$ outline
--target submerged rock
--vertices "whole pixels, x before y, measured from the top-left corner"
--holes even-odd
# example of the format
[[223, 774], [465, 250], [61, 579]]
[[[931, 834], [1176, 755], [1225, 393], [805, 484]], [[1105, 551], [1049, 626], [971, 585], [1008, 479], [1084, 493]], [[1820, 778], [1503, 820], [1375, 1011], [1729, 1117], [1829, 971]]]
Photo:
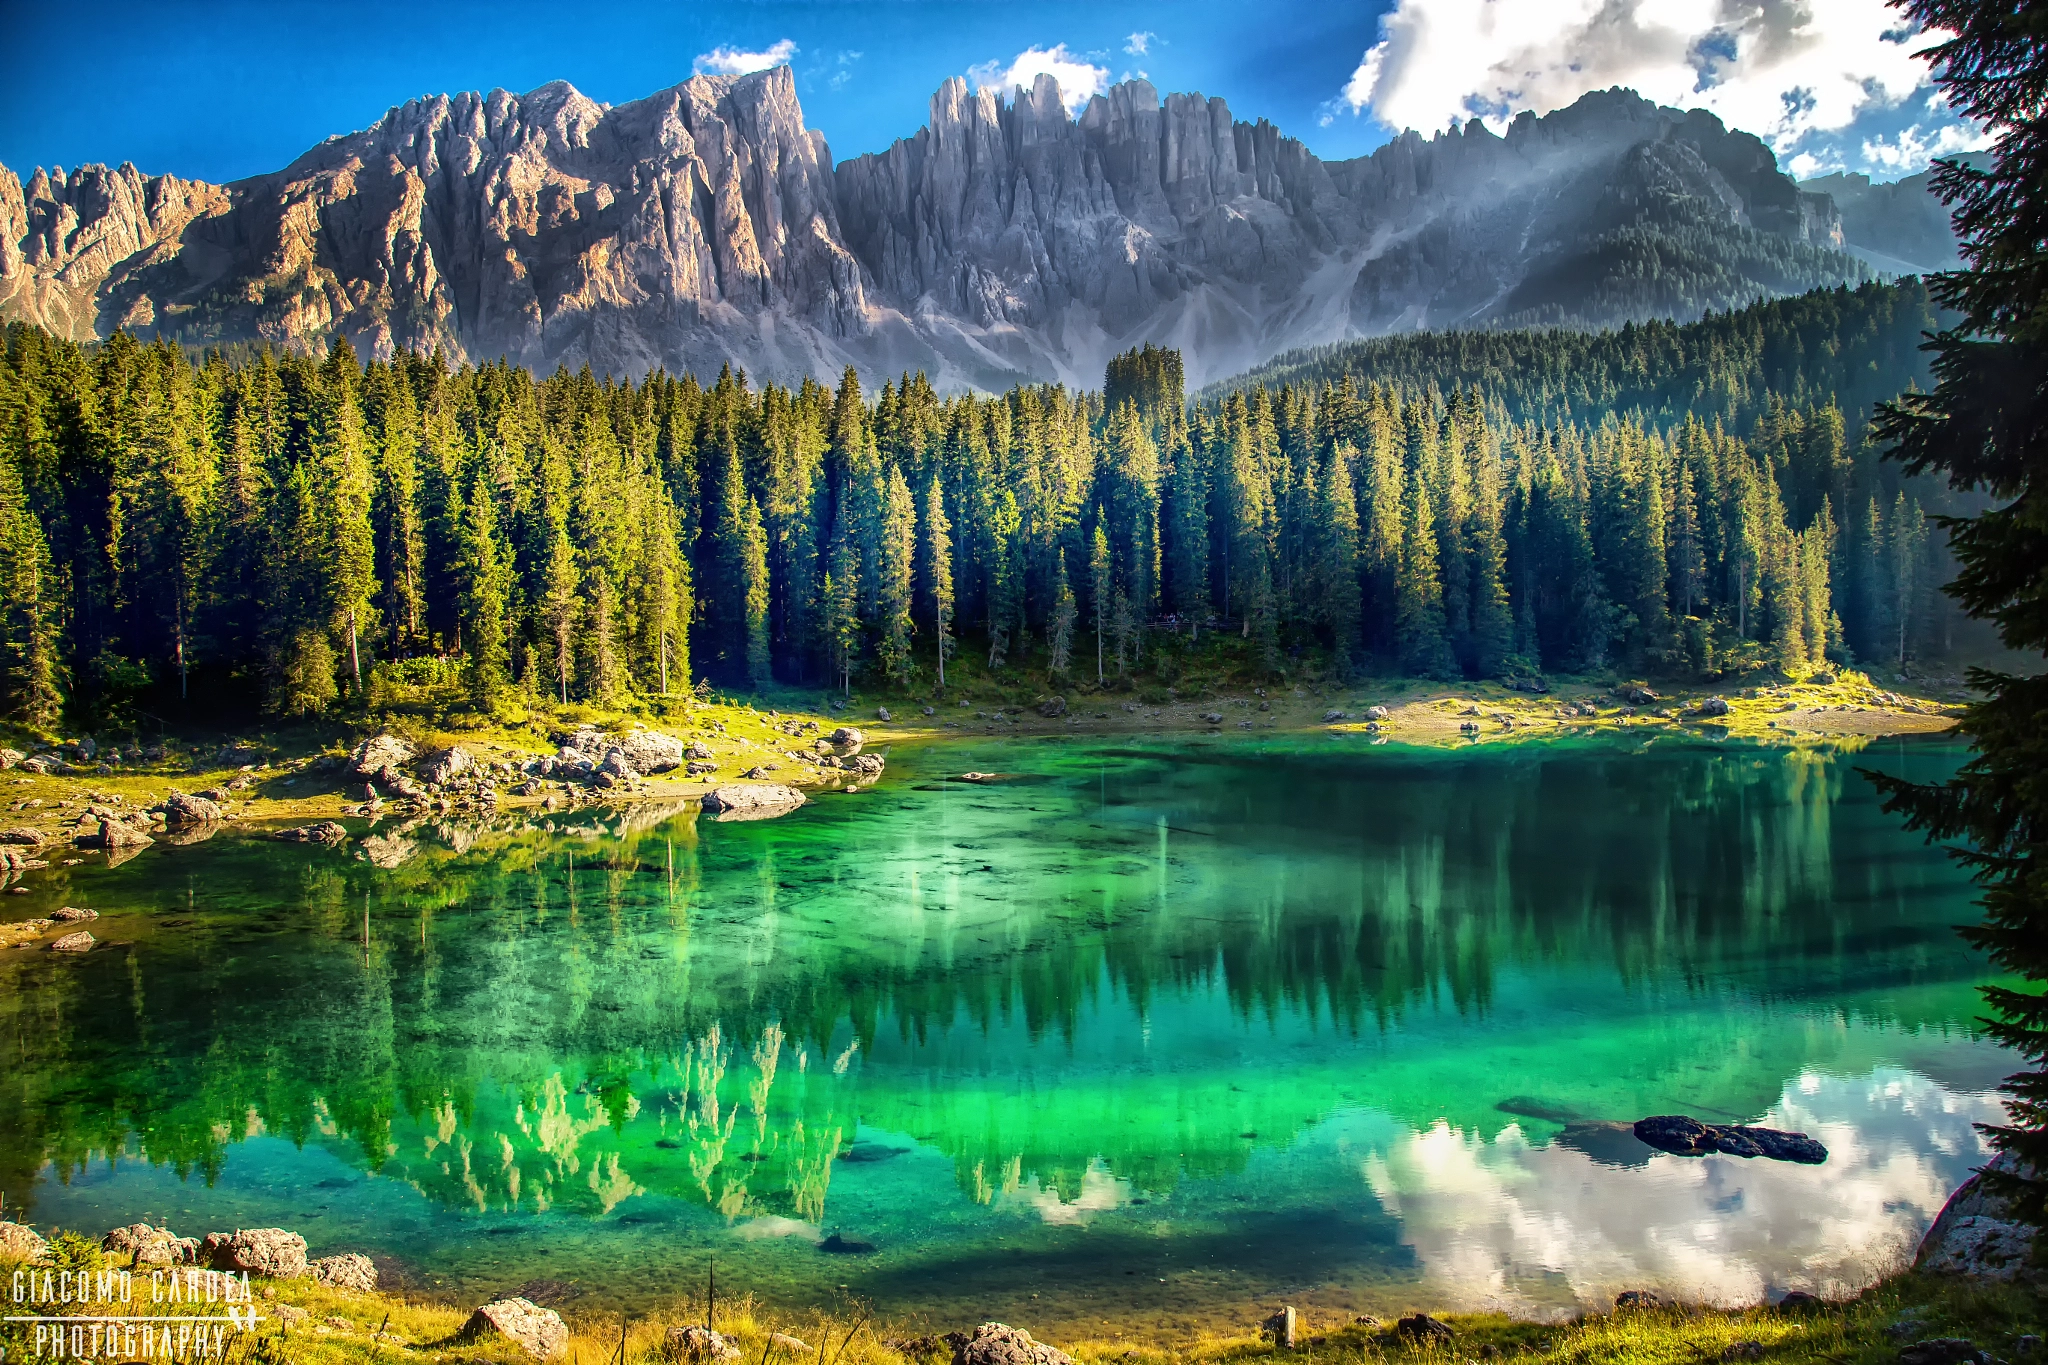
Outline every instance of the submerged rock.
[[1994, 1186], [1999, 1175], [2020, 1175], [2024, 1169], [2013, 1155], [2003, 1152], [1967, 1180], [1951, 1195], [1919, 1246], [1913, 1268], [1925, 1274], [1958, 1276], [2002, 1282], [2038, 1281], [2044, 1276], [2031, 1265], [2037, 1231], [2019, 1219], [2016, 1212]]
[[1071, 1357], [1051, 1346], [1034, 1340], [1028, 1333], [998, 1322], [988, 1322], [978, 1326], [970, 1333], [949, 1333], [946, 1339], [953, 1347], [952, 1365], [1074, 1365]]
[[1716, 1153], [1747, 1158], [1760, 1157], [1804, 1164], [1822, 1164], [1828, 1156], [1824, 1145], [1804, 1134], [1751, 1126], [1706, 1124], [1686, 1116], [1653, 1116], [1634, 1123], [1633, 1132], [1642, 1141], [1658, 1150], [1681, 1156], [1702, 1156]]
[[874, 1253], [877, 1247], [872, 1243], [857, 1239], [845, 1237], [835, 1231], [818, 1244], [818, 1250], [829, 1254], [852, 1255], [866, 1255]]
[[548, 1360], [561, 1358], [568, 1353], [569, 1332], [559, 1315], [526, 1299], [514, 1297], [491, 1302], [477, 1308], [456, 1335], [466, 1341], [496, 1336], [509, 1340], [535, 1359]]

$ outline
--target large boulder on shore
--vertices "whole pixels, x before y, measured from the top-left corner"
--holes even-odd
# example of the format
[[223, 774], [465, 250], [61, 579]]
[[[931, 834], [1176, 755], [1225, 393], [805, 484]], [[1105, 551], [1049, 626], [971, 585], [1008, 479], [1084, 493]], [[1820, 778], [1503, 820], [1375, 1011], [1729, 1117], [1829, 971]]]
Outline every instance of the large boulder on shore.
[[553, 1360], [568, 1355], [569, 1332], [559, 1315], [524, 1298], [512, 1297], [485, 1304], [476, 1309], [457, 1334], [460, 1339], [470, 1341], [497, 1336], [512, 1342], [527, 1354], [538, 1360]]
[[416, 747], [402, 738], [386, 733], [366, 738], [351, 753], [348, 766], [349, 775], [366, 780], [377, 780], [387, 769], [396, 773], [413, 762], [417, 755]]
[[199, 1243], [196, 1238], [180, 1238], [166, 1228], [139, 1223], [111, 1230], [103, 1237], [101, 1245], [104, 1250], [132, 1256], [135, 1267], [190, 1264], [197, 1258]]
[[2012, 1154], [2002, 1153], [1970, 1177], [1951, 1196], [1919, 1245], [1913, 1268], [1926, 1274], [1959, 1276], [1989, 1281], [2041, 1283], [2048, 1275], [2033, 1265], [2036, 1230], [2020, 1219], [2008, 1200], [1995, 1187], [1998, 1175], [2019, 1175], [2025, 1170]]
[[728, 1365], [741, 1359], [742, 1353], [735, 1339], [699, 1324], [669, 1328], [664, 1341], [665, 1351], [669, 1358], [691, 1365]]
[[1074, 1365], [1071, 1357], [1049, 1345], [1035, 1341], [1028, 1333], [998, 1322], [979, 1324], [971, 1333], [952, 1333], [946, 1339], [953, 1347], [952, 1365]]
[[278, 831], [272, 836], [280, 841], [336, 845], [346, 842], [348, 835], [346, 827], [335, 821], [322, 821], [307, 825]]
[[1828, 1156], [1824, 1145], [1804, 1134], [1752, 1126], [1707, 1124], [1687, 1116], [1656, 1116], [1640, 1120], [1632, 1126], [1637, 1138], [1660, 1151], [1683, 1156], [1702, 1156], [1716, 1153], [1747, 1158], [1761, 1157], [1803, 1164], [1822, 1164]]
[[474, 770], [477, 766], [472, 755], [459, 745], [425, 755], [419, 762], [417, 770], [422, 779], [432, 785], [443, 785]]
[[151, 836], [118, 819], [107, 818], [101, 820], [99, 833], [84, 835], [76, 841], [83, 846], [104, 848], [108, 850], [127, 849], [137, 849], [153, 844], [154, 840]]
[[864, 743], [864, 733], [858, 729], [851, 727], [838, 727], [827, 737], [828, 741], [841, 756], [851, 756], [859, 753]]
[[49, 1244], [42, 1236], [26, 1225], [0, 1220], [0, 1256], [39, 1264], [50, 1254]]
[[174, 791], [154, 809], [163, 815], [167, 827], [178, 828], [199, 824], [216, 823], [224, 819], [224, 813], [220, 806], [211, 800], [182, 792]]
[[702, 800], [702, 808], [722, 820], [737, 820], [767, 818], [784, 814], [805, 804], [806, 798], [802, 791], [783, 784], [764, 782], [744, 782], [722, 785], [705, 794]]
[[276, 1279], [301, 1278], [308, 1270], [305, 1241], [301, 1235], [277, 1228], [238, 1230], [231, 1234], [210, 1233], [202, 1244], [199, 1255], [215, 1270], [240, 1271]]
[[647, 774], [669, 771], [681, 765], [689, 756], [682, 741], [670, 735], [656, 731], [634, 731], [621, 739], [618, 744], [626, 759], [637, 772]]
[[345, 1253], [319, 1259], [311, 1264], [308, 1273], [316, 1282], [330, 1287], [365, 1293], [372, 1292], [377, 1288], [378, 1274], [376, 1267], [369, 1257], [355, 1253]]

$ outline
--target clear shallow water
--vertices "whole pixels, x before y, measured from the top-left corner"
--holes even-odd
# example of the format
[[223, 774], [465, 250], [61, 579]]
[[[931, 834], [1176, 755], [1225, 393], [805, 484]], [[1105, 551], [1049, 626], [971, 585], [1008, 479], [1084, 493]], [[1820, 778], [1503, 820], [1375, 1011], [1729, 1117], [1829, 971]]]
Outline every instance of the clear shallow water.
[[[1984, 966], [1951, 931], [1971, 914], [1967, 883], [1880, 810], [1857, 765], [1938, 776], [1959, 756], [1946, 744], [1883, 744], [1853, 758], [1684, 744], [1417, 752], [1321, 736], [1187, 742], [1006, 741], [896, 751], [883, 785], [772, 821], [731, 823], [642, 809], [472, 831], [423, 825], [378, 848], [381, 860], [230, 835], [69, 874], [9, 913], [92, 904], [108, 946], [80, 960], [27, 951], [0, 956], [0, 1189], [39, 1224], [101, 1228], [152, 1215], [181, 1233], [275, 1224], [303, 1231], [316, 1251], [372, 1250], [423, 1285], [466, 1297], [545, 1278], [576, 1282], [594, 1303], [644, 1304], [697, 1286], [715, 1257], [721, 1284], [795, 1306], [850, 1293], [892, 1318], [950, 1326], [995, 1314], [1062, 1333], [1239, 1323], [1281, 1297], [1318, 1312], [1491, 1305], [1551, 1313], [1644, 1285], [1734, 1302], [1785, 1289], [1858, 1287], [1900, 1260], [1982, 1151], [1970, 1123], [1993, 1117], [2003, 1057], [1971, 1033]], [[1670, 1112], [1804, 1129], [1829, 1145], [1824, 1167], [1663, 1156], [1589, 1124]], [[970, 768], [1015, 775], [986, 787], [940, 780]], [[834, 1231], [871, 1254], [821, 1253]]]

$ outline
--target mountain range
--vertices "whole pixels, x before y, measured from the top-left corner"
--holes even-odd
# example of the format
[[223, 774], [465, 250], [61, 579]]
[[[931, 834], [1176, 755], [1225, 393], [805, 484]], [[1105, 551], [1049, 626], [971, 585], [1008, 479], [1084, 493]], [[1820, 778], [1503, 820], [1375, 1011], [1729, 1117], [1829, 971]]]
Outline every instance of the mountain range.
[[822, 135], [806, 126], [788, 67], [734, 77], [702, 76], [618, 107], [597, 104], [567, 84], [412, 100], [361, 131], [328, 139], [279, 172], [221, 185], [101, 166], [0, 174], [0, 316], [82, 340], [123, 328], [195, 345], [248, 341], [307, 347], [341, 335], [370, 355], [404, 348], [639, 376], [658, 366], [708, 375], [730, 362], [763, 379], [923, 370], [942, 388], [1000, 389], [1024, 380], [1097, 385], [1108, 356], [1147, 341], [1181, 348], [1195, 386], [1304, 345], [1418, 329], [1539, 324], [1585, 327], [1700, 313], [1906, 267], [1941, 244], [1856, 240], [1863, 224], [1882, 234], [1899, 220], [1867, 183], [1802, 187], [1781, 171], [1767, 145], [1703, 112], [1661, 108], [1626, 90], [1599, 91], [1544, 117], [1523, 113], [1499, 136], [1476, 120], [1426, 139], [1410, 131], [1365, 157], [1327, 163], [1265, 121], [1236, 120], [1223, 100], [1121, 82], [1070, 116], [1050, 76], [1006, 98], [949, 78], [932, 98], [927, 126], [884, 151], [835, 163]]

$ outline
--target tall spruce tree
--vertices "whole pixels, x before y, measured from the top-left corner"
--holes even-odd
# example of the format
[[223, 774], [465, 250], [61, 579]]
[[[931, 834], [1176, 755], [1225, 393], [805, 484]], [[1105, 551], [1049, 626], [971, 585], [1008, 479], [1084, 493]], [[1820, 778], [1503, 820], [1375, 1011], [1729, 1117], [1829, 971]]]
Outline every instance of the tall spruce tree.
[[550, 642], [559, 702], [567, 706], [575, 666], [577, 627], [582, 610], [577, 567], [573, 547], [565, 527], [557, 526], [550, 540], [545, 574], [542, 623]]
[[1068, 574], [1065, 550], [1062, 546], [1057, 553], [1052, 608], [1047, 627], [1049, 671], [1054, 677], [1065, 677], [1070, 673], [1073, 638], [1078, 616], [1078, 610]]
[[1362, 606], [1359, 579], [1359, 525], [1356, 501], [1349, 470], [1353, 453], [1348, 446], [1339, 446], [1325, 465], [1319, 496], [1316, 578], [1320, 588], [1319, 615], [1331, 641], [1332, 657], [1341, 678], [1349, 678], [1359, 663]]
[[462, 539], [462, 631], [467, 653], [467, 678], [470, 697], [479, 707], [488, 708], [507, 684], [511, 659], [508, 626], [509, 559], [500, 537], [495, 493], [480, 470], [467, 497]]
[[744, 671], [749, 686], [760, 687], [769, 681], [771, 670], [770, 641], [770, 588], [766, 534], [758, 500], [747, 496], [739, 520], [739, 588], [742, 617]]
[[945, 511], [943, 489], [939, 474], [933, 473], [926, 495], [923, 543], [928, 597], [932, 610], [938, 687], [945, 687], [945, 667], [954, 646], [952, 623], [955, 604], [950, 525]]
[[915, 508], [901, 469], [892, 465], [887, 474], [877, 566], [878, 629], [877, 658], [884, 675], [900, 685], [908, 685], [913, 671], [915, 524]]
[[[1932, 294], [1962, 320], [1933, 339], [1935, 385], [1927, 395], [1910, 394], [1883, 412], [1878, 426], [1910, 473], [1942, 473], [1952, 488], [1986, 493], [1994, 506], [1974, 516], [1944, 518], [1959, 571], [1948, 589], [1969, 615], [1994, 622], [2008, 647], [2036, 656], [2048, 649], [2048, 381], [2048, 110], [2048, 7], [2033, 0], [1908, 0], [1903, 9], [1920, 23], [1955, 35], [1930, 49], [1933, 71], [1953, 109], [1992, 131], [1991, 165], [1941, 164], [1935, 191], [1952, 206], [1966, 267], [1934, 279]], [[1983, 888], [1984, 921], [1964, 933], [2023, 984], [1985, 988], [1992, 1035], [2033, 1066], [2005, 1081], [2007, 1122], [1988, 1129], [1991, 1143], [2019, 1164], [1991, 1177], [2035, 1223], [2048, 1223], [2048, 990], [2048, 784], [2048, 671], [2017, 673], [1977, 669], [1970, 676], [1981, 696], [1958, 727], [1972, 742], [1974, 755], [1951, 781], [1927, 786], [1881, 777], [1891, 805], [1933, 838], [1948, 840]]]
[[1413, 676], [1438, 679], [1453, 677], [1454, 664], [1446, 630], [1435, 521], [1428, 491], [1420, 469], [1412, 476], [1398, 576], [1397, 631], [1402, 668]]

